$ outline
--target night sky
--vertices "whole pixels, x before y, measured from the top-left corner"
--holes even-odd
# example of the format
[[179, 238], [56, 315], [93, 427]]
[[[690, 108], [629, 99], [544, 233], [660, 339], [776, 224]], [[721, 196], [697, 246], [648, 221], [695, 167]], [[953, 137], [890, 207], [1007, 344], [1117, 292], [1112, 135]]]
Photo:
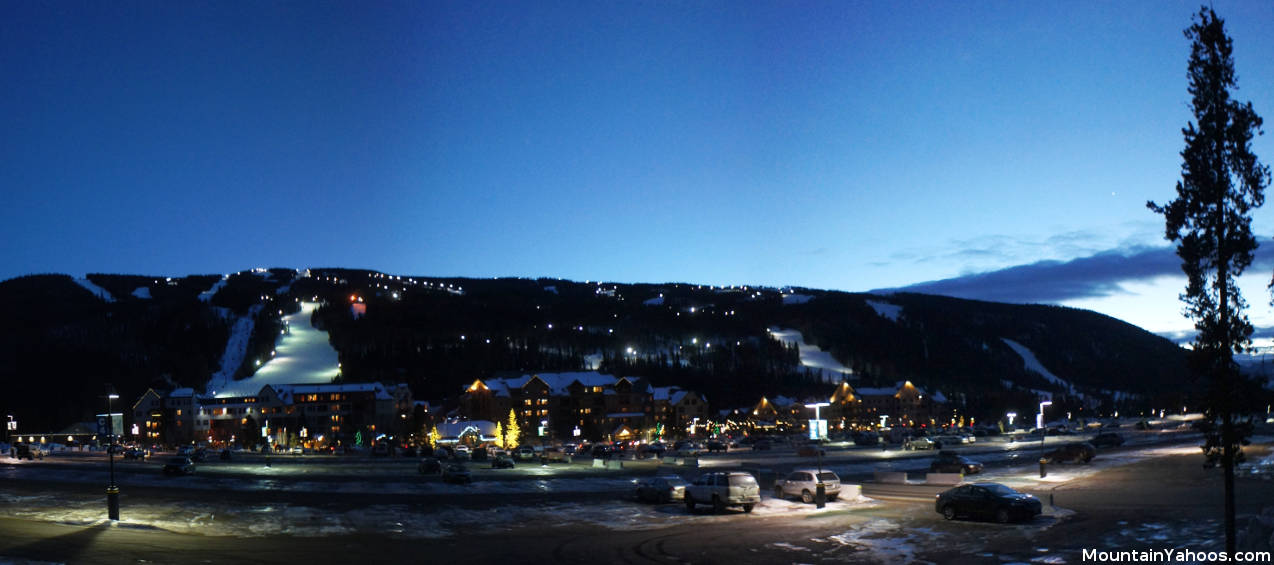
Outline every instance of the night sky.
[[[1057, 303], [1097, 309], [1158, 332], [1189, 328], [1176, 298], [1184, 283], [1148, 200], [1169, 201], [1180, 173], [1181, 128], [1191, 119], [1186, 88], [1187, 28], [1198, 2], [351, 2], [31, 2], [0, 2], [0, 182], [6, 201], [0, 216], [0, 280], [35, 272], [182, 275], [278, 266], [369, 268], [402, 275], [555, 277], [630, 282], [790, 285], [857, 291], [906, 287], [993, 300]], [[1240, 98], [1274, 121], [1274, 2], [1212, 2], [1235, 43]], [[1267, 289], [1274, 256], [1263, 254], [1243, 283], [1255, 323], [1274, 326]], [[1274, 209], [1257, 211], [1254, 227], [1267, 247], [1274, 232]], [[1274, 162], [1274, 142], [1267, 134], [1254, 147], [1266, 164]]]

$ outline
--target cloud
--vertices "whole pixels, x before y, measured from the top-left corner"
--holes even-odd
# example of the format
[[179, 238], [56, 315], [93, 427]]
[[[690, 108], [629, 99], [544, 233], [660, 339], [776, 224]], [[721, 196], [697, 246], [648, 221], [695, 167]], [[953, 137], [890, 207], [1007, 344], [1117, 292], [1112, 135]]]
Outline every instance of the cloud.
[[[991, 301], [1021, 303], [1057, 303], [1073, 299], [1098, 298], [1125, 293], [1121, 283], [1181, 274], [1180, 263], [1173, 247], [1133, 247], [1103, 251], [1092, 255], [1065, 261], [1048, 260], [991, 271], [921, 283], [899, 288], [872, 291], [882, 293], [903, 291]], [[1274, 268], [1274, 246], [1268, 245], [1258, 249], [1254, 262], [1247, 272]]]

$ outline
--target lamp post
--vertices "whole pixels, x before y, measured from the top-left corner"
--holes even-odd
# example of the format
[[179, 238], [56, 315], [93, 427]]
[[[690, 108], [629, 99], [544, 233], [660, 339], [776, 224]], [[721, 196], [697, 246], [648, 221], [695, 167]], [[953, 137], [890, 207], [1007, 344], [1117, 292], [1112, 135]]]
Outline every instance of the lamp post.
[[120, 398], [109, 383], [106, 387], [107, 414], [106, 421], [108, 428], [108, 456], [110, 475], [110, 482], [107, 488], [108, 516], [111, 521], [119, 521], [119, 489], [116, 484], [115, 480], [113, 459], [114, 431], [112, 409], [112, 400]]
[[[826, 499], [825, 484], [822, 479], [822, 470], [821, 466], [822, 454], [822, 445], [820, 444], [815, 446], [816, 452], [818, 471], [815, 500], [817, 508], [824, 508]], [[819, 408], [831, 405], [826, 402], [820, 402], [804, 405], [808, 408], [813, 408], [815, 411], [815, 419], [810, 421], [810, 439], [815, 440], [822, 439], [823, 433], [822, 421], [819, 417]]]
[[1044, 444], [1046, 433], [1044, 426], [1044, 407], [1052, 404], [1052, 401], [1042, 401], [1039, 405], [1039, 411], [1037, 415], [1037, 429], [1040, 433], [1041, 441], [1039, 466], [1040, 464], [1040, 478], [1046, 478], [1046, 470], [1044, 458]]

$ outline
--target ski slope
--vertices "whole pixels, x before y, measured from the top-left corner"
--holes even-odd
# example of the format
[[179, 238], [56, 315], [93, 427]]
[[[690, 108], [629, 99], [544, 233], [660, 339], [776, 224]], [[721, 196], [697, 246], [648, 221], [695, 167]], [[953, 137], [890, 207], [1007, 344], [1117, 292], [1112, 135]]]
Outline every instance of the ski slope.
[[[329, 384], [339, 373], [339, 359], [337, 351], [331, 346], [326, 332], [313, 328], [310, 323], [311, 315], [319, 304], [310, 302], [303, 302], [300, 312], [283, 317], [290, 333], [282, 336], [275, 349], [276, 353], [273, 359], [263, 360], [263, 364], [252, 377], [238, 381], [231, 380], [238, 363], [229, 369], [223, 356], [223, 370], [209, 382], [208, 393], [216, 397], [231, 397], [255, 395], [266, 385], [301, 384]], [[248, 324], [241, 318], [236, 325], [225, 355], [232, 356], [231, 346], [238, 348], [238, 359], [242, 362], [246, 351], [247, 339], [251, 334], [251, 316], [247, 316]], [[246, 329], [240, 328], [243, 323]]]

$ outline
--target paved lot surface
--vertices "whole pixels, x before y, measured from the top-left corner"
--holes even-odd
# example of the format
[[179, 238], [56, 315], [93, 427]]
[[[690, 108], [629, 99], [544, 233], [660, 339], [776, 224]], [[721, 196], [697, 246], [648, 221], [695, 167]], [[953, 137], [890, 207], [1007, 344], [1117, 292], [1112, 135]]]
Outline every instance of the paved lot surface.
[[[1045, 515], [1029, 523], [1005, 525], [971, 521], [945, 522], [934, 510], [930, 490], [909, 501], [905, 495], [878, 502], [837, 503], [821, 511], [798, 503], [768, 499], [755, 513], [689, 514], [682, 505], [639, 505], [614, 492], [511, 493], [470, 496], [351, 492], [189, 489], [157, 483], [135, 485], [126, 490], [124, 513], [135, 512], [144, 504], [222, 508], [250, 505], [268, 515], [306, 507], [287, 520], [318, 522], [305, 536], [266, 529], [258, 535], [208, 535], [216, 521], [249, 519], [243, 516], [210, 516], [179, 530], [128, 522], [118, 525], [72, 518], [50, 521], [37, 515], [16, 518], [24, 501], [50, 500], [63, 505], [82, 497], [92, 506], [100, 504], [100, 485], [83, 482], [8, 480], [3, 487], [8, 507], [0, 520], [0, 563], [291, 563], [357, 559], [374, 563], [428, 562], [467, 563], [1005, 563], [1010, 562], [1079, 563], [1082, 549], [1216, 549], [1221, 545], [1221, 473], [1203, 469], [1196, 449], [1185, 445], [1155, 452], [1154, 456], [1084, 474], [1057, 467], [1046, 482], [1031, 477], [1029, 465], [1007, 470], [1003, 480], [1045, 501]], [[1254, 514], [1274, 504], [1274, 480], [1247, 472], [1238, 482], [1240, 515]], [[322, 521], [359, 512], [366, 527], [355, 531], [339, 528], [324, 536]], [[1268, 445], [1248, 448], [1253, 462], [1269, 457]], [[577, 480], [624, 480], [579, 470]], [[465, 515], [462, 528], [445, 516]], [[444, 517], [413, 523], [412, 516], [439, 516]]]

